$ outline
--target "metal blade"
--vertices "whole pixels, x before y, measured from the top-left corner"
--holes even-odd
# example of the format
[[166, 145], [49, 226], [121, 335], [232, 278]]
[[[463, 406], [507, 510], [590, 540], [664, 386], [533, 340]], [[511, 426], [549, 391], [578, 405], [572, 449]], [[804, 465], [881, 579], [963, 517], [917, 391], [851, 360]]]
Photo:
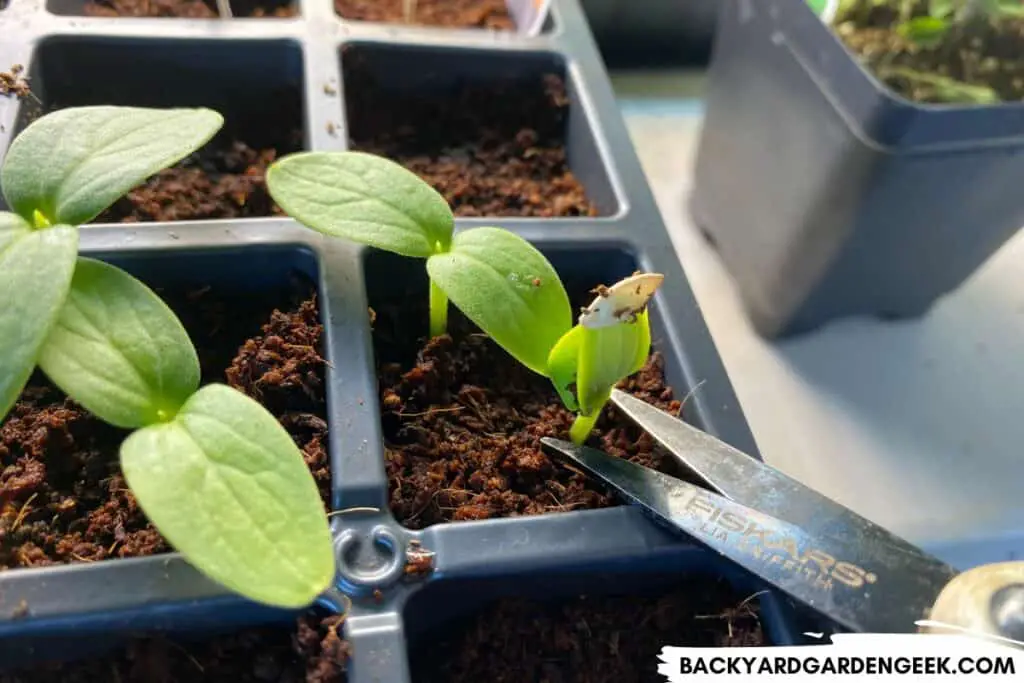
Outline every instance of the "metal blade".
[[[845, 520], [834, 520], [832, 508], [822, 509], [819, 518], [801, 528], [701, 488], [600, 451], [545, 437], [541, 440], [557, 457], [597, 478], [670, 529], [689, 536], [742, 567], [774, 587], [852, 631], [872, 633], [915, 633], [915, 622], [925, 617], [942, 589], [958, 572], [925, 552], [867, 538], [859, 525], [844, 526]], [[823, 528], [832, 530], [829, 534], [820, 533]]]
[[[875, 541], [901, 547], [908, 552], [919, 552], [917, 547], [815, 490], [674, 416], [620, 390], [613, 389], [611, 399], [615, 405], [661, 444], [710, 488], [725, 497], [800, 527], [818, 529], [823, 533], [840, 533], [851, 527], [859, 527], [864, 534]], [[834, 521], [834, 529], [820, 528], [823, 515]]]

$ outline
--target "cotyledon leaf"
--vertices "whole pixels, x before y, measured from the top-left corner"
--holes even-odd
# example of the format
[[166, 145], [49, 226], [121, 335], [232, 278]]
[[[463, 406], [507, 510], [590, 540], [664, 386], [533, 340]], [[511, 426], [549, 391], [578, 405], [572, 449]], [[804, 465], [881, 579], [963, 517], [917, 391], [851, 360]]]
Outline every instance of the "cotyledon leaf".
[[112, 106], [90, 106], [62, 109], [37, 119], [15, 138], [0, 169], [0, 187], [9, 206], [25, 219], [36, 224], [40, 215], [49, 224], [80, 225], [89, 222], [125, 193], [155, 173], [187, 156], [210, 140], [223, 124], [223, 116], [209, 109], [162, 109]]
[[79, 258], [67, 300], [39, 355], [38, 365], [55, 384], [96, 416], [112, 425], [127, 429], [137, 428], [172, 418], [179, 408], [199, 388], [200, 370], [199, 359], [186, 331], [172, 310], [148, 287], [117, 267], [93, 259]]
[[18, 215], [13, 213], [0, 211], [0, 254], [17, 238], [23, 236], [32, 231], [32, 226], [26, 221]]
[[441, 288], [456, 307], [518, 361], [533, 371], [546, 376], [549, 355], [553, 347], [571, 327], [572, 317], [568, 296], [554, 268], [542, 254], [528, 242], [510, 231], [493, 227], [480, 227], [456, 234], [449, 252], [431, 256], [427, 262], [428, 275]]
[[547, 374], [567, 409], [574, 412], [578, 410], [578, 404], [572, 389], [577, 380], [580, 342], [585, 329], [580, 325], [576, 325], [559, 340], [550, 352], [547, 364]]
[[34, 370], [39, 353], [60, 313], [68, 293], [75, 268], [78, 246], [78, 230], [68, 226], [59, 226], [43, 230], [23, 232], [16, 226], [4, 233], [9, 239], [0, 253], [0, 363], [0, 419], [7, 415]]
[[445, 199], [417, 175], [392, 160], [360, 152], [306, 152], [287, 156], [271, 165], [267, 173], [267, 188], [274, 200], [288, 215], [313, 230], [406, 256], [424, 258], [448, 248], [454, 227], [454, 217]]
[[577, 396], [581, 413], [588, 416], [601, 409], [610, 396], [611, 389], [621, 380], [633, 374], [643, 367], [651, 347], [651, 338], [647, 310], [636, 314], [636, 322], [624, 322], [614, 326], [593, 329], [581, 326], [583, 330], [580, 341], [577, 383]]
[[225, 587], [253, 601], [285, 608], [307, 607], [333, 582], [334, 555], [325, 507], [300, 450], [274, 417], [254, 400], [223, 384], [206, 385], [187, 401], [173, 421], [140, 429], [127, 438], [121, 448], [121, 466], [128, 484], [148, 518], [175, 549], [198, 570]]

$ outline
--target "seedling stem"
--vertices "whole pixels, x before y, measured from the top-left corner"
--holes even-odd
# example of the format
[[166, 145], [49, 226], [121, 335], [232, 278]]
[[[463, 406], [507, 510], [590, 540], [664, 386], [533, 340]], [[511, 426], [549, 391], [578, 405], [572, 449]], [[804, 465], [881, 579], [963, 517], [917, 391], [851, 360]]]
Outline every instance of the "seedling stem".
[[431, 279], [429, 292], [430, 336], [435, 337], [445, 334], [447, 330], [448, 310], [448, 298], [444, 291]]

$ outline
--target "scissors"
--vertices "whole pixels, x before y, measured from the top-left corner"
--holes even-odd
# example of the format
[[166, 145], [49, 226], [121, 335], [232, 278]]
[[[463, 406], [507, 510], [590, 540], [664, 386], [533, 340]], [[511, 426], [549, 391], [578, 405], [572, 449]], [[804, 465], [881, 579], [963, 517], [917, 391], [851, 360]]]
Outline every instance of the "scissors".
[[1024, 646], [1024, 562], [1004, 562], [977, 567], [962, 573], [937, 558], [781, 472], [673, 416], [616, 388], [610, 398], [619, 410], [644, 429], [703, 483], [702, 487], [588, 447], [546, 437], [542, 444], [559, 460], [602, 482], [670, 531], [693, 538], [842, 628], [861, 633], [964, 632]]

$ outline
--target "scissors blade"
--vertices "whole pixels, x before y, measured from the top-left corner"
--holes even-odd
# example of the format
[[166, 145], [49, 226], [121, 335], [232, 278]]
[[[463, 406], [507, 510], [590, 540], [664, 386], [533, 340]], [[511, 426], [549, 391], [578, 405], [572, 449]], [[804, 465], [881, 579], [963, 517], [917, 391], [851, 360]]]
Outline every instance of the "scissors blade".
[[[920, 552], [916, 546], [877, 525], [817, 491], [668, 413], [619, 389], [613, 389], [611, 399], [618, 408], [670, 452], [712, 490], [744, 505], [804, 528], [815, 528], [824, 533], [841, 533], [847, 528], [858, 527], [868, 537], [888, 545], [900, 546], [909, 553]], [[834, 529], [820, 528], [823, 514], [833, 520]]]
[[[865, 537], [862, 527], [838, 525], [825, 509], [820, 520], [802, 527], [769, 515], [699, 487], [597, 450], [546, 437], [541, 442], [563, 461], [575, 466], [606, 484], [668, 529], [687, 535], [843, 627], [856, 632], [879, 633], [911, 633], [917, 631], [916, 622], [925, 618], [942, 589], [958, 572], [925, 552]], [[822, 528], [833, 530], [831, 534], [819, 533]]]

